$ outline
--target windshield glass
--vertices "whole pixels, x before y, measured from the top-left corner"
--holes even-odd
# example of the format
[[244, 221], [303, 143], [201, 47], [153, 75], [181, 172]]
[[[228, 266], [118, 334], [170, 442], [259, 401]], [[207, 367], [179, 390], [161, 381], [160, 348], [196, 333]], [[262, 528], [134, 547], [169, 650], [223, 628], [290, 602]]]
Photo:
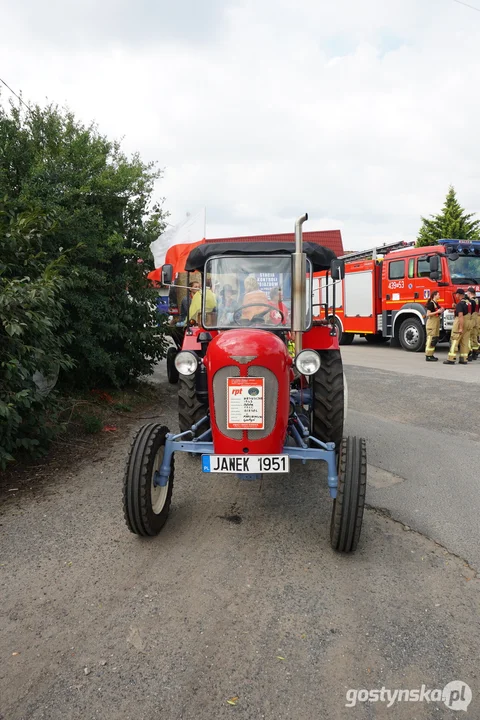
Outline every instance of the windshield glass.
[[459, 256], [457, 260], [453, 260], [447, 257], [448, 264], [452, 283], [461, 285], [464, 284], [472, 284], [470, 283], [480, 284], [480, 256]]
[[[207, 262], [205, 267], [206, 279], [206, 292], [203, 310], [204, 316], [204, 327], [209, 328], [217, 327], [221, 328], [248, 327], [289, 329], [291, 325], [291, 310], [292, 264], [291, 256], [232, 256], [220, 258], [213, 258]], [[310, 284], [308, 280], [307, 285], [307, 318], [310, 318]], [[307, 261], [307, 278], [311, 272], [311, 263]]]

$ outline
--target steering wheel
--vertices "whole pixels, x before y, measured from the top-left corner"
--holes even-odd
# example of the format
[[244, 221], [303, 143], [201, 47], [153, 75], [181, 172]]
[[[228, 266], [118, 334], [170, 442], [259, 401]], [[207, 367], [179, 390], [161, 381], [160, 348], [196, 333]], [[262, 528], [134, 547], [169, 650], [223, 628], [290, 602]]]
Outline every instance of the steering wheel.
[[255, 315], [248, 321], [250, 325], [256, 321], [263, 320], [265, 316], [270, 310], [272, 322], [274, 319], [272, 316], [273, 313], [279, 313], [281, 316], [280, 323], [273, 323], [276, 324], [285, 324], [285, 318], [283, 312], [279, 309], [272, 306], [266, 303], [258, 302], [242, 305], [236, 309], [233, 315], [233, 321], [238, 325], [242, 324], [238, 321], [242, 319], [239, 317], [239, 313], [244, 309], [250, 307], [258, 307], [260, 306], [268, 308], [264, 312], [258, 313]]

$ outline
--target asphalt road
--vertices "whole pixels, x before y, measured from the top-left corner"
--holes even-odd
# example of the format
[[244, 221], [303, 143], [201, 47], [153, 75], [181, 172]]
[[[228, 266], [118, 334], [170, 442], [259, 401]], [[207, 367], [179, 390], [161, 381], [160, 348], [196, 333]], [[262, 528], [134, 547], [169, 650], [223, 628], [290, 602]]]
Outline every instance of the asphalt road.
[[[130, 433], [123, 434], [112, 445], [87, 456], [79, 466], [63, 471], [52, 465], [50, 477], [40, 485], [5, 494], [0, 517], [0, 719], [5, 720], [158, 720], [209, 720], [220, 718], [295, 720], [450, 719], [459, 715], [434, 695], [430, 702], [361, 702], [345, 707], [357, 690], [440, 689], [454, 679], [468, 683], [474, 696], [465, 717], [480, 718], [478, 663], [480, 580], [459, 551], [460, 532], [444, 538], [447, 548], [375, 510], [366, 510], [361, 546], [354, 557], [338, 556], [328, 547], [330, 505], [323, 468], [297, 466], [290, 475], [266, 476], [261, 484], [241, 482], [229, 476], [201, 476], [197, 459], [182, 455], [177, 458], [173, 506], [170, 519], [160, 537], [142, 541], [129, 533], [122, 519], [121, 476]], [[444, 380], [431, 381], [417, 373], [372, 368], [385, 362], [387, 348], [345, 348], [351, 407], [348, 428], [368, 436], [370, 471], [369, 503], [388, 508], [411, 526], [432, 535], [443, 532], [457, 510], [450, 464], [435, 476], [414, 468], [436, 461], [443, 443], [463, 437], [464, 405], [443, 413], [442, 406], [473, 401], [472, 385], [462, 381], [445, 389]], [[154, 420], [175, 426], [174, 388], [159, 382], [158, 409], [132, 423], [132, 427]], [[473, 484], [461, 486], [471, 490], [463, 505], [465, 517], [475, 511]], [[421, 435], [422, 418], [433, 411], [436, 430]], [[403, 354], [405, 365], [422, 368], [421, 358]], [[478, 440], [471, 436], [461, 452], [478, 452]], [[403, 448], [393, 441], [396, 432], [402, 432]], [[424, 449], [433, 437], [441, 438], [432, 449]], [[437, 501], [428, 494], [433, 486], [439, 491]], [[465, 543], [466, 556], [473, 548], [470, 538]], [[471, 368], [442, 368], [465, 373]]]
[[[465, 367], [426, 363], [423, 355], [408, 353], [387, 347], [375, 348], [359, 340], [353, 346], [341, 348], [349, 386], [349, 411], [347, 433], [363, 435], [367, 440], [370, 483], [368, 498], [370, 504], [389, 510], [392, 516], [444, 545], [453, 552], [467, 559], [478, 571], [480, 567], [480, 360]], [[446, 356], [447, 348], [442, 348], [437, 353], [441, 360]]]

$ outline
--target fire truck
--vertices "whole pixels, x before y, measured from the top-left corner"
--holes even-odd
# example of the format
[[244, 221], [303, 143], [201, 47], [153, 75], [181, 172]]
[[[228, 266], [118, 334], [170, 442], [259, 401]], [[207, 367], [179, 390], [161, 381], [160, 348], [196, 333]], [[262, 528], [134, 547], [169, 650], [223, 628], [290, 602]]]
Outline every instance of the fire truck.
[[425, 344], [426, 303], [433, 289], [440, 291], [440, 304], [446, 309], [442, 316], [440, 342], [449, 340], [454, 318], [454, 308], [457, 301], [455, 288], [473, 286], [480, 297], [480, 241], [442, 239], [437, 246], [415, 247], [411, 243], [399, 242], [344, 256], [345, 264], [345, 276], [343, 280], [332, 281], [328, 270], [314, 274], [314, 314], [319, 316], [325, 312], [336, 327], [340, 345], [350, 344], [356, 335], [363, 337], [370, 343], [382, 343], [390, 340], [391, 344], [413, 352], [423, 351]]

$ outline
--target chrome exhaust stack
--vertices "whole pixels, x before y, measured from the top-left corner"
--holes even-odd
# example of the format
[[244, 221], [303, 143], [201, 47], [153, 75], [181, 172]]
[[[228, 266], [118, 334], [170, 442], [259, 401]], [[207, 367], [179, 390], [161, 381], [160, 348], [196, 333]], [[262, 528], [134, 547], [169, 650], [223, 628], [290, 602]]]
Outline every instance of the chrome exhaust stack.
[[295, 224], [295, 252], [293, 256], [292, 318], [292, 330], [294, 334], [295, 348], [296, 356], [302, 349], [302, 335], [306, 328], [306, 255], [303, 251], [302, 224], [308, 220], [308, 214], [306, 213], [298, 218]]

